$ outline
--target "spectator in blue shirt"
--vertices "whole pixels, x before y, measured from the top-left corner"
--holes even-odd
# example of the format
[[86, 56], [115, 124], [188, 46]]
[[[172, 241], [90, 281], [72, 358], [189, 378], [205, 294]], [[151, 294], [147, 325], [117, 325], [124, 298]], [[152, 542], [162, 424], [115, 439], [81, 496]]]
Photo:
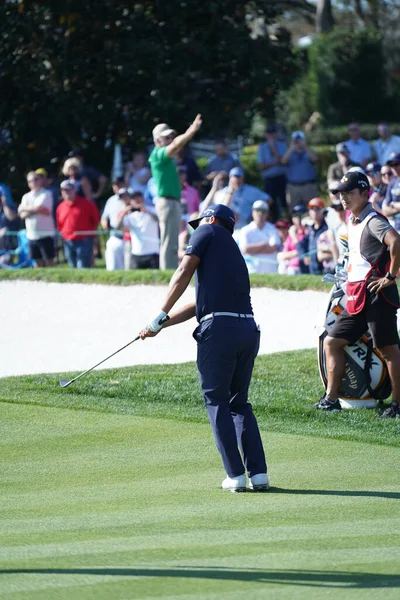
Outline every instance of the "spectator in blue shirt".
[[346, 146], [349, 151], [349, 157], [352, 162], [358, 164], [363, 168], [371, 161], [372, 155], [371, 146], [369, 142], [361, 138], [360, 128], [358, 123], [354, 122], [349, 124], [348, 129], [350, 137], [345, 143]]
[[271, 212], [272, 220], [276, 221], [281, 214], [282, 208], [286, 206], [286, 168], [282, 165], [281, 160], [287, 150], [287, 143], [278, 139], [278, 132], [276, 124], [270, 124], [267, 128], [265, 134], [266, 141], [258, 146], [257, 161], [264, 183], [264, 190], [272, 198], [271, 207]]
[[187, 170], [187, 183], [191, 186], [198, 188], [201, 184], [203, 180], [202, 174], [197, 164], [190, 151], [190, 147], [186, 146], [177, 152], [175, 156], [175, 160], [177, 167], [184, 166]]
[[320, 198], [317, 197], [310, 200], [308, 204], [309, 213], [312, 223], [309, 227], [306, 235], [297, 245], [299, 256], [306, 254], [308, 255], [304, 257], [304, 264], [308, 266], [310, 274], [316, 275], [320, 275], [324, 273], [324, 266], [322, 262], [318, 260], [318, 240], [322, 234], [328, 230], [328, 226], [325, 220], [324, 213], [325, 206], [323, 202]]
[[210, 158], [205, 169], [206, 180], [212, 181], [218, 173], [225, 172], [227, 175], [233, 167], [241, 167], [238, 157], [230, 153], [226, 144], [223, 140], [220, 140], [215, 143], [215, 155]]
[[1, 184], [0, 187], [0, 263], [4, 263], [10, 261], [10, 255], [8, 255], [8, 251], [16, 248], [18, 244], [17, 234], [16, 236], [10, 235], [10, 232], [17, 232], [21, 227], [21, 222], [18, 216], [18, 213], [15, 205], [8, 203], [3, 184]]
[[395, 152], [391, 154], [387, 164], [396, 175], [390, 179], [386, 190], [386, 194], [382, 206], [382, 214], [387, 217], [394, 228], [400, 233], [400, 153]]
[[4, 198], [4, 202], [8, 205], [7, 206], [14, 210], [16, 208], [9, 186], [2, 182], [0, 184], [0, 195], [5, 197]]
[[236, 216], [236, 229], [239, 229], [252, 221], [252, 209], [253, 203], [257, 200], [266, 200], [270, 205], [271, 197], [257, 187], [244, 183], [244, 170], [240, 167], [234, 167], [229, 173], [229, 185], [216, 192], [213, 201], [216, 204], [223, 204], [229, 206], [234, 212]]
[[311, 198], [315, 197], [318, 193], [317, 182], [317, 173], [315, 165], [317, 161], [317, 155], [312, 149], [308, 147], [305, 134], [301, 131], [296, 131], [292, 133], [290, 146], [282, 159], [282, 163], [287, 166], [287, 206], [290, 214], [294, 205], [307, 205]]

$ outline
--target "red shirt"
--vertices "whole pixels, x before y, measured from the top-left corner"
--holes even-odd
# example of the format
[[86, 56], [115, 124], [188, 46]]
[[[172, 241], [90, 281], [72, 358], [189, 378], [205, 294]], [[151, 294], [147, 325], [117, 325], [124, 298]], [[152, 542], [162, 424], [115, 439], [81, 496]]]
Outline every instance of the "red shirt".
[[[61, 233], [62, 238], [68, 241], [82, 239], [95, 234], [86, 233], [91, 231], [95, 232], [100, 221], [100, 214], [95, 204], [91, 201], [77, 195], [72, 203], [63, 200], [57, 208], [56, 214], [57, 228]], [[86, 232], [81, 234], [77, 232]]]

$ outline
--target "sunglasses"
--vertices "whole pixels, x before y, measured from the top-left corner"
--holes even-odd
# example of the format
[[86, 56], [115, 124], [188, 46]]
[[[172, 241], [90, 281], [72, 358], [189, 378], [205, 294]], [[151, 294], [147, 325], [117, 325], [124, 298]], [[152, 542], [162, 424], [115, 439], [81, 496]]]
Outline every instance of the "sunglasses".
[[392, 177], [395, 175], [391, 172], [381, 172], [381, 176], [385, 176]]
[[40, 181], [41, 179], [41, 177], [39, 176], [26, 180], [29, 182], [27, 183], [32, 183], [36, 181]]

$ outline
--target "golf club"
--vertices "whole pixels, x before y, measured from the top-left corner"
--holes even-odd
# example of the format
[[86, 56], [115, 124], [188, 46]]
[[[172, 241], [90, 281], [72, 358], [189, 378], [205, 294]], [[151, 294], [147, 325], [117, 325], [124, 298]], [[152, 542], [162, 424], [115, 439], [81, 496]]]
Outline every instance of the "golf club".
[[123, 350], [136, 341], [140, 339], [140, 336], [137, 336], [137, 337], [101, 361], [95, 365], [80, 374], [74, 378], [68, 381], [69, 380], [60, 380], [60, 385], [63, 389], [67, 387], [77, 380], [97, 367], [115, 355]]

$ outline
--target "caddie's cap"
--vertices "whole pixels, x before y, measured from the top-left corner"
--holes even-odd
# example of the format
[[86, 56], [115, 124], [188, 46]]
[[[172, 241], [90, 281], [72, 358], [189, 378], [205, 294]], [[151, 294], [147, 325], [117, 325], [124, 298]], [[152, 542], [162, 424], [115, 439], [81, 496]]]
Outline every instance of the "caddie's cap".
[[302, 140], [306, 139], [306, 137], [303, 131], [299, 130], [292, 132], [291, 139], [293, 140], [302, 139]]
[[152, 130], [153, 139], [155, 140], [161, 137], [166, 137], [176, 133], [176, 131], [170, 128], [169, 125], [165, 124], [166, 123], [161, 123], [154, 127], [153, 132]]
[[264, 200], [257, 200], [253, 203], [252, 208], [252, 210], [268, 212], [269, 211], [269, 207], [268, 203]]
[[244, 170], [240, 167], [233, 167], [229, 172], [229, 177], [233, 176], [237, 176], [239, 177], [244, 176]]
[[319, 197], [315, 197], [309, 201], [307, 206], [309, 209], [312, 208], [319, 208], [324, 209], [325, 207], [325, 205], [323, 201]]
[[220, 204], [215, 204], [217, 205], [212, 205], [205, 209], [198, 218], [188, 221], [188, 223], [194, 230], [199, 226], [200, 221], [204, 218], [213, 216], [228, 223], [232, 232], [234, 228], [235, 224], [235, 217], [233, 212], [228, 206]]
[[355, 189], [364, 190], [369, 190], [370, 188], [369, 182], [367, 176], [363, 173], [359, 171], [354, 171], [352, 172], [347, 172], [342, 178], [339, 184], [333, 189], [331, 189], [332, 193], [346, 192], [351, 191]]
[[46, 169], [42, 168], [39, 168], [34, 171], [36, 175], [43, 176], [43, 177], [47, 177], [48, 175], [48, 173]]
[[277, 125], [272, 123], [268, 125], [266, 129], [266, 133], [276, 133], [277, 131]]
[[386, 164], [390, 166], [400, 164], [400, 153], [394, 152], [392, 152], [389, 157]]
[[347, 145], [343, 142], [336, 144], [336, 152], [339, 153], [348, 155], [350, 153]]
[[76, 184], [72, 181], [67, 179], [61, 182], [60, 187], [62, 189], [76, 189]]

